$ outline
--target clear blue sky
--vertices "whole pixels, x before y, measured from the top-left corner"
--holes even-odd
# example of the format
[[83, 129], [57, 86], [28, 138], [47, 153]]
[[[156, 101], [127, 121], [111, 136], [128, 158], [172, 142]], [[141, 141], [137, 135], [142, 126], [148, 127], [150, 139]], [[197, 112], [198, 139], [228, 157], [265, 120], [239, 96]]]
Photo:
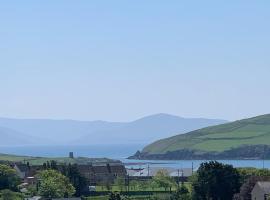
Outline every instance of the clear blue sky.
[[232, 120], [270, 112], [270, 11], [270, 1], [239, 0], [219, 1], [166, 1], [152, 0], [120, 1], [116, 0], [76, 1], [62, 0], [30, 1], [12, 0], [0, 2], [0, 116], [26, 118], [80, 119], [85, 120], [101, 119], [116, 121], [127, 121], [155, 113], [169, 113], [186, 117], [222, 118]]

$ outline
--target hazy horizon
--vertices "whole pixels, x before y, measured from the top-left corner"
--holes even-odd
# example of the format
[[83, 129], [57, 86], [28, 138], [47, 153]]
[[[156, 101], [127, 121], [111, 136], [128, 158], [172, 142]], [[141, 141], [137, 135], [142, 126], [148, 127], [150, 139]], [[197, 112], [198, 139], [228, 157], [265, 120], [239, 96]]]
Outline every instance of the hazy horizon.
[[180, 116], [168, 113], [153, 113], [155, 114], [151, 114], [137, 118], [126, 121], [112, 121], [100, 119], [87, 120], [83, 120], [68, 118], [64, 119], [66, 118], [36, 118], [18, 117], [6, 117], [0, 116], [0, 119], [7, 119], [24, 120], [45, 120], [62, 121], [70, 121], [93, 122], [97, 121], [106, 122], [121, 122], [123, 123], [128, 122], [132, 122], [148, 117], [160, 115], [166, 115], [175, 117], [179, 117], [185, 119], [204, 119], [221, 120], [228, 121], [229, 123], [229, 120], [216, 118], [212, 118], [196, 117], [190, 117]]
[[269, 89], [270, 59], [268, 55], [270, 51], [269, 2], [239, 1], [214, 2], [210, 1], [197, 2], [161, 1], [143, 1], [129, 2], [117, 0], [112, 2], [108, 1], [51, 1], [37, 2], [32, 0], [24, 1], [15, 0], [11, 2], [1, 2], [0, 11], [0, 52], [1, 56], [0, 63], [0, 117], [17, 118], [68, 119], [90, 121], [96, 120], [113, 121], [129, 121], [157, 113], [166, 113], [188, 118], [226, 119], [231, 121], [270, 113], [270, 97], [267, 93]]

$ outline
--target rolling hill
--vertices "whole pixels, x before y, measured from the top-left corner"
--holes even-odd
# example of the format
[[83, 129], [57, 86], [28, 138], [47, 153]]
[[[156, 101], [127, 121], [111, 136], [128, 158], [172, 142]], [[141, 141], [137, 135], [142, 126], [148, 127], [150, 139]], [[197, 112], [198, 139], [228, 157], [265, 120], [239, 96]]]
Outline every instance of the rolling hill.
[[227, 122], [224, 120], [209, 119], [193, 118], [184, 118], [176, 116], [165, 114], [158, 114], [149, 116], [130, 122], [125, 123], [120, 126], [103, 130], [92, 132], [79, 139], [76, 143], [83, 144], [89, 144], [89, 138], [93, 141], [103, 141], [103, 143], [115, 143], [122, 144], [137, 143], [141, 143], [146, 144], [162, 138], [171, 136], [177, 133], [184, 133], [192, 130], [196, 130], [196, 127], [202, 128], [211, 125], [221, 124]]
[[178, 135], [157, 141], [145, 147], [142, 152], [138, 152], [130, 158], [149, 159], [226, 159], [249, 159], [247, 158], [256, 159], [266, 156], [270, 157], [270, 151], [269, 147], [270, 143], [270, 114], [264, 115], [215, 126], [213, 126], [197, 130], [184, 134]]
[[0, 144], [1, 146], [18, 145], [23, 145], [21, 144], [28, 145], [35, 144], [38, 140], [37, 138], [33, 137], [15, 130], [8, 128], [4, 127], [0, 127]]
[[[35, 144], [48, 144], [81, 145], [104, 144], [122, 144], [141, 143], [146, 144], [162, 138], [171, 136], [177, 133], [183, 133], [212, 125], [222, 124], [226, 122], [225, 120], [186, 118], [165, 114], [157, 114], [149, 116], [130, 122], [117, 122], [95, 121], [58, 120], [38, 119], [16, 119], [0, 118], [0, 126], [5, 128], [14, 130], [14, 133], [17, 132], [17, 136], [24, 135], [29, 135], [22, 138], [27, 139], [32, 137], [37, 138], [42, 138]], [[5, 140], [4, 136], [1, 140]]]

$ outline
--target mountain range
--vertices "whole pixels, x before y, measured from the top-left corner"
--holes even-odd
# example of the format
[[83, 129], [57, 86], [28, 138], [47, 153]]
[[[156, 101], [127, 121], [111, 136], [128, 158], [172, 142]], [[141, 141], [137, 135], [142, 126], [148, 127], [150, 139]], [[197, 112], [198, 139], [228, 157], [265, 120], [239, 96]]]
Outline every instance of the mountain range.
[[212, 126], [194, 131], [184, 134], [179, 134], [175, 136], [159, 140], [145, 147], [142, 152], [138, 152], [130, 158], [145, 159], [211, 159], [257, 159], [270, 158], [270, 114], [255, 117], [215, 126]]
[[149, 116], [130, 122], [118, 122], [96, 121], [57, 120], [43, 119], [20, 119], [0, 118], [0, 145], [44, 145], [53, 144], [76, 145], [107, 144], [125, 144], [138, 143], [146, 144], [162, 138], [171, 136], [176, 134], [180, 134], [201, 128], [228, 122], [225, 120], [197, 118], [184, 118], [167, 114], [157, 114]]

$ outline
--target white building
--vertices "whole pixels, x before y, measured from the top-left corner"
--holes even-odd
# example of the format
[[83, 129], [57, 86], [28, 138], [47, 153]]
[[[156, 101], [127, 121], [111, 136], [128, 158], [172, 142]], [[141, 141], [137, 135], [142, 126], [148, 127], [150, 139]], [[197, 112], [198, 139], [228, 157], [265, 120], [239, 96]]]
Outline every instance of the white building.
[[260, 181], [261, 182], [257, 182], [253, 189], [251, 193], [252, 199], [253, 200], [268, 200], [268, 199], [270, 196], [270, 182], [266, 182]]

